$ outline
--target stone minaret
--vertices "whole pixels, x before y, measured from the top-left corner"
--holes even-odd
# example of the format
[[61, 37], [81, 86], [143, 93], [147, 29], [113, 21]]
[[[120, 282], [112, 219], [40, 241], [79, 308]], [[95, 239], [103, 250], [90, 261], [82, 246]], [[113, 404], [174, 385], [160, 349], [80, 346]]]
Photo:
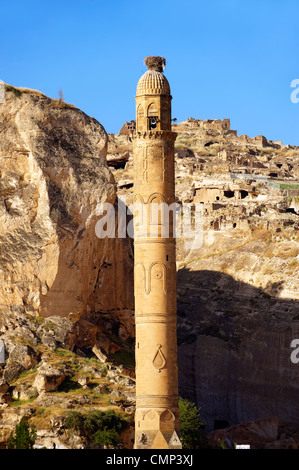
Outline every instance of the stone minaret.
[[147, 57], [144, 62], [149, 68], [138, 82], [136, 97], [136, 133], [133, 140], [134, 164], [134, 255], [135, 259], [134, 280], [136, 337], [136, 403], [135, 426], [135, 449], [180, 449], [181, 445], [179, 438], [177, 344], [176, 270], [175, 243], [172, 213], [164, 209], [175, 202], [174, 149], [176, 134], [171, 131], [171, 97], [169, 84], [163, 73], [165, 59], [161, 57]]

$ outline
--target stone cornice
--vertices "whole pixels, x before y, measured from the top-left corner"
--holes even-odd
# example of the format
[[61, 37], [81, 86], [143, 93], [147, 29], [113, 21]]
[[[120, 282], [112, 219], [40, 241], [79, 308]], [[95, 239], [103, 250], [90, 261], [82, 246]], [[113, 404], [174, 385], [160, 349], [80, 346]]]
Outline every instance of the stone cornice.
[[133, 137], [134, 140], [142, 139], [147, 140], [147, 139], [152, 140], [159, 139], [167, 140], [171, 140], [175, 141], [177, 135], [178, 134], [172, 131], [164, 130], [154, 130], [156, 131], [150, 130], [152, 131], [136, 131], [135, 135]]

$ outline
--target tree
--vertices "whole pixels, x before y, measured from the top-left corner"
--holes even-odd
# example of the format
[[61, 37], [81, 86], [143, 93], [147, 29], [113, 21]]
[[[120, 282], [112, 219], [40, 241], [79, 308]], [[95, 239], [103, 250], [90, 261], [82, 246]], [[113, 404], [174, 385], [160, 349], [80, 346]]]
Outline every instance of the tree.
[[115, 447], [121, 443], [120, 436], [122, 431], [127, 428], [128, 424], [127, 420], [113, 410], [101, 411], [100, 409], [83, 414], [80, 412], [69, 412], [68, 416], [65, 422], [65, 428], [75, 430], [90, 439], [94, 445], [102, 447], [109, 446]]
[[36, 439], [36, 435], [37, 435], [35, 426], [30, 427], [26, 416], [23, 416], [20, 421], [16, 426], [14, 433], [10, 437], [8, 444], [8, 449], [32, 449]]
[[111, 446], [116, 447], [120, 442], [120, 436], [116, 429], [107, 429], [107, 427], [104, 427], [104, 429], [101, 429], [95, 432], [92, 437], [93, 438], [93, 442], [95, 445], [99, 445], [101, 447], [107, 446]]
[[186, 399], [180, 397], [179, 400], [180, 429], [180, 438], [184, 449], [195, 449], [200, 447], [203, 434], [203, 428], [205, 423], [201, 421], [199, 410], [194, 403]]

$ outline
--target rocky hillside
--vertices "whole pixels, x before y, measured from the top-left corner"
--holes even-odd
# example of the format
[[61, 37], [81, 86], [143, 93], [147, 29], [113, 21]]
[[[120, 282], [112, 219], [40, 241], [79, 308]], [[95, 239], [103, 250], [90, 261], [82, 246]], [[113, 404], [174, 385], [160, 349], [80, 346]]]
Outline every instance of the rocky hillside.
[[[133, 181], [132, 135], [135, 121], [125, 124], [119, 134], [108, 135], [99, 123], [71, 105], [49, 98], [38, 92], [6, 86], [5, 102], [0, 107], [0, 350], [5, 352], [5, 362], [0, 365], [0, 445], [4, 448], [11, 432], [24, 413], [38, 429], [38, 446], [74, 448], [84, 448], [92, 445], [82, 435], [68, 432], [65, 424], [69, 411], [107, 410], [111, 408], [127, 418], [129, 425], [122, 438], [124, 447], [132, 447], [134, 402], [134, 340], [133, 245], [130, 237], [99, 239], [95, 233], [99, 204], [109, 202], [115, 204], [117, 228], [119, 210], [132, 202]], [[229, 120], [189, 120], [172, 126], [178, 134], [176, 145], [176, 201], [183, 207], [189, 204], [192, 214], [198, 205], [202, 211], [201, 246], [186, 245], [186, 236], [177, 239], [179, 379], [181, 395], [196, 402], [209, 432], [221, 427], [227, 429], [210, 436], [211, 441], [235, 439], [238, 432], [252, 444], [258, 441], [261, 447], [295, 447], [299, 444], [298, 431], [299, 365], [290, 361], [292, 339], [299, 338], [299, 238], [298, 233], [299, 149], [268, 140], [264, 137], [238, 136], [237, 131], [231, 130]]]
[[[94, 232], [98, 219], [97, 208], [100, 203], [107, 202], [117, 205], [115, 180], [106, 163], [108, 137], [104, 128], [99, 123], [71, 105], [51, 99], [36, 91], [6, 86], [5, 101], [0, 107], [0, 326], [1, 350], [5, 349], [5, 363], [1, 365], [1, 397], [0, 440], [4, 445], [11, 431], [23, 412], [27, 412], [38, 425], [38, 431], [54, 436], [48, 424], [58, 416], [63, 423], [68, 408], [85, 406], [99, 408], [110, 406], [121, 397], [122, 403], [127, 403], [120, 390], [115, 390], [111, 384], [123, 380], [119, 386], [132, 388], [132, 379], [126, 379], [120, 374], [124, 367], [117, 359], [121, 353], [132, 366], [132, 345], [134, 340], [132, 275], [133, 271], [132, 243], [129, 239], [99, 239]], [[64, 349], [73, 352], [64, 357]]]
[[[126, 338], [133, 334], [132, 310], [133, 306], [133, 294], [130, 288], [119, 289], [118, 283], [124, 285], [132, 273], [132, 253], [130, 240], [99, 239], [95, 233], [95, 226], [98, 219], [97, 208], [100, 203], [107, 202], [114, 203], [116, 196], [115, 182], [106, 162], [106, 154], [108, 137], [103, 127], [95, 120], [76, 108], [33, 91], [6, 87], [6, 98], [0, 109], [0, 223], [1, 227], [0, 244], [0, 302], [1, 314], [24, 313], [46, 317], [54, 315], [70, 318], [75, 322], [81, 318], [80, 329], [89, 330], [91, 348], [97, 334], [108, 333]], [[97, 332], [88, 322], [102, 324]], [[122, 255], [123, 263], [118, 263], [118, 255]]]
[[121, 437], [122, 445], [126, 448], [132, 448], [134, 434], [133, 423], [135, 404], [134, 362], [130, 354], [123, 351], [108, 358], [99, 346], [95, 345], [88, 355], [74, 352], [77, 335], [76, 326], [71, 320], [55, 316], [44, 318], [24, 314], [11, 316], [8, 320], [1, 319], [1, 340], [5, 345], [7, 360], [1, 367], [0, 392], [0, 448], [5, 448], [11, 434], [23, 415], [27, 417], [31, 426], [35, 426], [37, 430], [36, 447], [40, 447], [69, 449], [92, 448], [94, 444], [78, 431], [74, 432], [66, 427], [66, 422], [71, 412], [76, 411], [85, 415], [90, 412], [113, 410], [127, 422], [127, 426]]
[[[292, 339], [299, 338], [299, 157], [299, 147], [284, 146], [279, 142], [271, 142], [261, 135], [250, 139], [247, 135], [238, 136], [237, 131], [230, 129], [230, 121], [190, 119], [172, 126], [177, 133], [176, 148], [176, 192], [178, 204], [201, 207], [203, 229], [201, 246], [194, 249], [187, 246], [184, 238], [177, 239], [178, 283], [178, 312], [179, 372], [180, 394], [198, 403], [208, 429], [235, 425], [246, 421], [272, 417], [298, 425], [299, 413], [297, 399], [299, 388], [299, 365], [290, 361]], [[132, 134], [135, 122], [125, 124], [118, 135], [110, 135], [107, 159], [118, 185], [118, 194], [130, 203], [132, 199]]]

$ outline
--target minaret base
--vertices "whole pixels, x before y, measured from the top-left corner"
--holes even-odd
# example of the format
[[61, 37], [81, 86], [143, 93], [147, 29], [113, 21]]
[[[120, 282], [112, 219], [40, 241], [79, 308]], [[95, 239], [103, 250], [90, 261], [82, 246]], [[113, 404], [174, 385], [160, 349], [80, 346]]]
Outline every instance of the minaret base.
[[139, 436], [137, 433], [134, 449], [182, 449], [182, 445], [176, 431], [171, 432], [158, 430], [158, 431], [151, 430], [147, 430], [140, 433]]
[[181, 449], [182, 447], [177, 431], [178, 427], [179, 427], [176, 419], [174, 413], [167, 409], [150, 409], [138, 409], [135, 416], [135, 442], [134, 449]]

